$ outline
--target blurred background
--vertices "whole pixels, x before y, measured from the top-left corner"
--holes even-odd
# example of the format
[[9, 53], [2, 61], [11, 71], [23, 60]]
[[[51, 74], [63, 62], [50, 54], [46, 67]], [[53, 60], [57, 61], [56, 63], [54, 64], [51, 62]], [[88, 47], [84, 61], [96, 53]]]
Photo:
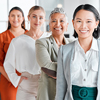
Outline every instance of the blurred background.
[[67, 13], [69, 24], [67, 32], [64, 33], [69, 37], [71, 37], [73, 34], [72, 18], [72, 17], [74, 10], [78, 5], [87, 3], [90, 4], [91, 4], [96, 7], [99, 12], [100, 12], [100, 1], [98, 0], [0, 0], [0, 33], [6, 30], [7, 28], [8, 14], [10, 9], [15, 6], [19, 6], [23, 11], [25, 16], [25, 19], [26, 29], [29, 29], [29, 25], [27, 17], [29, 9], [33, 6], [35, 5], [39, 5], [43, 7], [46, 12], [46, 19], [44, 24], [42, 28], [43, 31], [49, 31], [49, 16], [51, 11], [56, 7], [62, 7], [65, 11]]

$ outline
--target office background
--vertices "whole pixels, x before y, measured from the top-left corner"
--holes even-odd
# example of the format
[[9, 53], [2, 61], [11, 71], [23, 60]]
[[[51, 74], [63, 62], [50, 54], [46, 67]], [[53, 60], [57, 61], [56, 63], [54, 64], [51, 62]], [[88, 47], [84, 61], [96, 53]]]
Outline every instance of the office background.
[[8, 15], [10, 9], [15, 6], [19, 6], [23, 11], [25, 16], [25, 19], [26, 29], [29, 29], [28, 19], [27, 18], [28, 12], [31, 7], [35, 5], [39, 5], [43, 7], [45, 9], [46, 13], [46, 19], [44, 24], [42, 28], [43, 31], [48, 31], [49, 29], [49, 25], [48, 27], [49, 21], [48, 21], [49, 19], [49, 15], [51, 11], [52, 10], [56, 7], [63, 7], [66, 13], [67, 13], [69, 24], [67, 32], [65, 32], [65, 34], [69, 34], [70, 36], [71, 37], [73, 33], [72, 18], [73, 12], [76, 7], [80, 4], [84, 4], [86, 3], [91, 4], [96, 7], [99, 12], [100, 12], [100, 0], [0, 0], [0, 33], [6, 30], [7, 27]]
[[46, 19], [44, 24], [42, 28], [43, 31], [48, 31], [49, 29], [49, 25], [48, 27], [49, 21], [49, 15], [51, 11], [52, 10], [56, 7], [63, 7], [66, 13], [67, 13], [69, 24], [67, 32], [64, 33], [67, 34], [71, 37], [72, 37], [73, 31], [72, 20], [72, 16], [75, 8], [80, 4], [84, 4], [86, 3], [91, 4], [96, 7], [99, 12], [100, 12], [100, 0], [0, 0], [0, 33], [1, 33], [7, 29], [8, 14], [10, 9], [15, 6], [19, 6], [24, 12], [25, 18], [26, 29], [27, 29], [31, 28], [29, 26], [27, 17], [29, 9], [33, 6], [35, 5], [39, 5], [43, 7], [45, 9], [46, 13]]

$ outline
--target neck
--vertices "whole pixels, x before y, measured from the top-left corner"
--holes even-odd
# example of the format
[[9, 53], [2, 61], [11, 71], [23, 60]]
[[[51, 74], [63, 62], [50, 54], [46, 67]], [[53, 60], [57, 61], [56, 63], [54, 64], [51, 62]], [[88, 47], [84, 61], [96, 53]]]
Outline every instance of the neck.
[[83, 38], [78, 38], [79, 42], [85, 53], [91, 48], [93, 37], [88, 37], [90, 38], [81, 39]]
[[11, 27], [9, 30], [13, 32], [17, 32], [23, 29], [21, 28], [23, 27], [16, 27], [18, 28], [14, 27]]
[[31, 29], [30, 28], [29, 32], [31, 36], [38, 35], [42, 33], [43, 32], [39, 29], [33, 29], [35, 30]]
[[59, 48], [62, 44], [64, 45], [65, 43], [64, 39], [64, 35], [62, 34], [63, 35], [59, 35], [57, 36], [53, 35], [54, 38]]
[[29, 32], [28, 32], [25, 34], [31, 37], [35, 40], [39, 39], [42, 35], [44, 33], [39, 29], [34, 29], [30, 28]]
[[16, 37], [22, 34], [24, 34], [25, 30], [21, 27], [16, 27], [18, 28], [12, 27], [9, 29], [12, 34]]

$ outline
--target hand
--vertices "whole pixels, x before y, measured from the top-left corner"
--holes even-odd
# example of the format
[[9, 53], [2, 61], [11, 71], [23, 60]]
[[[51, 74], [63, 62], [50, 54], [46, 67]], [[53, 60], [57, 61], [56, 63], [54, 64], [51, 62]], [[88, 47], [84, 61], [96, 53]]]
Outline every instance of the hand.
[[21, 76], [18, 86], [23, 80], [27, 80], [28, 78], [24, 76]]
[[56, 79], [56, 71], [55, 71], [42, 67], [41, 70], [42, 68], [42, 72], [43, 70], [46, 74], [54, 79]]

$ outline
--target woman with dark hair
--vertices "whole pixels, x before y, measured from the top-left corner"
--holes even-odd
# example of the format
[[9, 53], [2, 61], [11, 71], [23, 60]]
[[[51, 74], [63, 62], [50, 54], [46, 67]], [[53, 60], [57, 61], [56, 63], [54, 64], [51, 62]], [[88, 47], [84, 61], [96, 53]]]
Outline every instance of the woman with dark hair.
[[73, 42], [68, 44], [69, 45], [61, 46], [58, 56], [57, 77], [57, 85], [56, 100], [100, 100], [100, 60], [100, 40], [97, 38], [99, 38], [100, 30], [100, 17], [98, 12], [93, 6], [89, 4], [84, 4], [86, 5], [81, 5], [76, 8], [73, 15], [73, 21], [72, 19], [74, 29], [75, 31], [73, 36], [78, 38], [77, 40]]
[[[27, 32], [27, 30], [25, 28], [25, 23], [23, 11], [22, 12], [21, 8], [17, 7], [14, 7], [10, 10], [8, 18], [9, 19], [8, 22], [8, 27], [6, 31], [0, 34], [0, 70], [1, 74], [0, 83], [0, 88], [1, 100], [16, 100], [16, 96], [17, 88], [15, 88], [9, 80], [9, 79], [4, 69], [3, 64], [8, 48], [10, 43], [12, 39], [18, 36]], [[16, 71], [16, 72], [19, 76], [21, 74]]]
[[[18, 37], [13, 39], [10, 44], [6, 55], [4, 65], [5, 71], [6, 71], [9, 78], [14, 87], [18, 87], [16, 98], [16, 100], [36, 100], [37, 96], [38, 80], [40, 77], [40, 68], [36, 60], [35, 45], [35, 41], [40, 38], [46, 37], [47, 35], [47, 33], [42, 31], [41, 28], [45, 20], [45, 13], [44, 9], [40, 6], [33, 6], [29, 11], [28, 15], [28, 19], [30, 23], [30, 29], [27, 33], [23, 34]], [[19, 71], [21, 74], [21, 76], [17, 75], [15, 71], [15, 70]]]

